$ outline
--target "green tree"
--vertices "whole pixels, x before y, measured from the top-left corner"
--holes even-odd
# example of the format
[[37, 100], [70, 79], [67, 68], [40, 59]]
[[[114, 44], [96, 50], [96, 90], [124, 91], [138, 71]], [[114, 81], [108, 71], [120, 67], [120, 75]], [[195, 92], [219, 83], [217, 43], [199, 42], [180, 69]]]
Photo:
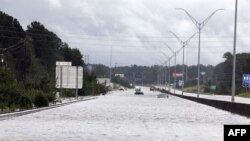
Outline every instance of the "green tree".
[[41, 91], [39, 94], [35, 96], [34, 103], [36, 107], [40, 108], [41, 107], [45, 107], [49, 105], [49, 103], [48, 99], [45, 95], [45, 93], [44, 95]]

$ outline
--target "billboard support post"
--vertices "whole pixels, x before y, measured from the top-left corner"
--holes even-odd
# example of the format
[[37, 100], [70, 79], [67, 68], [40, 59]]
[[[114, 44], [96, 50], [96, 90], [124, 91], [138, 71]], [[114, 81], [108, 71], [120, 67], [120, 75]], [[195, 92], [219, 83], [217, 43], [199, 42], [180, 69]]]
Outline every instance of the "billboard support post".
[[78, 99], [78, 65], [76, 68], [76, 99]]
[[60, 82], [60, 91], [59, 100], [62, 96], [63, 91], [62, 88], [62, 78], [63, 80], [62, 75], [62, 66], [60, 66], [60, 80], [59, 78]]

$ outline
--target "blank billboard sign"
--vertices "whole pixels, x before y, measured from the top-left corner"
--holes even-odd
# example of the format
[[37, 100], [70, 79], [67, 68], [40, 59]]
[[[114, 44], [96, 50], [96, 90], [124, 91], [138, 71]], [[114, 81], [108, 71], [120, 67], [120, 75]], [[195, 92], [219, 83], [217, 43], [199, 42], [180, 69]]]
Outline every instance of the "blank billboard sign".
[[58, 61], [56, 62], [56, 66], [72, 66], [72, 62], [68, 62]]
[[76, 89], [80, 89], [82, 88], [83, 74], [83, 68], [79, 66], [56, 66], [56, 88], [61, 88]]

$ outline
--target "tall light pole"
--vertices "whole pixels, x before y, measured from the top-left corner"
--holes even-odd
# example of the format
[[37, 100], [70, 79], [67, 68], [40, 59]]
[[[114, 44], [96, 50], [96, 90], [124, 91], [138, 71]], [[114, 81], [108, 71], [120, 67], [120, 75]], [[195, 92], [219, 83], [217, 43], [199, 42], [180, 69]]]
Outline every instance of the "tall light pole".
[[112, 45], [110, 48], [110, 75], [109, 73], [110, 77], [109, 75], [110, 79], [110, 84], [109, 84], [111, 88], [111, 84], [112, 74]]
[[185, 9], [181, 8], [177, 8], [176, 10], [180, 10], [184, 11], [195, 25], [197, 27], [199, 35], [198, 48], [198, 66], [197, 64], [198, 70], [198, 76], [197, 91], [197, 98], [199, 98], [200, 88], [200, 43], [201, 31], [211, 18], [215, 13], [221, 10], [224, 10], [222, 9], [218, 9], [216, 10], [205, 19], [204, 21], [200, 22], [199, 22], [188, 13]]
[[[165, 52], [161, 51], [161, 53], [162, 53], [166, 60], [164, 63], [165, 64], [168, 62], [169, 58], [168, 54], [167, 56]], [[164, 69], [165, 71], [165, 89], [166, 89], [167, 75], [167, 69]], [[167, 64], [166, 67], [167, 68]], [[169, 80], [169, 82], [170, 82], [170, 81]]]
[[232, 79], [232, 97], [231, 101], [234, 102], [235, 100], [235, 81], [236, 65], [236, 47], [237, 31], [237, 18], [238, 4], [238, 0], [236, 0], [235, 5], [235, 16], [234, 31], [234, 38], [233, 53], [233, 67], [232, 74], [233, 72]]
[[[175, 68], [174, 68], [174, 74], [175, 74], [175, 76], [174, 76], [174, 94], [175, 94], [175, 89], [176, 89], [175, 82], [176, 82], [176, 52], [169, 45], [163, 42], [164, 45], [173, 53], [173, 56], [175, 57]], [[171, 72], [169, 71], [169, 73]], [[171, 57], [172, 58], [172, 57]], [[169, 65], [170, 65], [170, 64]], [[169, 66], [170, 67], [170, 66]]]
[[[164, 58], [161, 58], [160, 56], [159, 60], [160, 64], [159, 65], [159, 70], [158, 68], [159, 76], [158, 74], [159, 78], [159, 83], [161, 88], [163, 88], [162, 85], [164, 81], [164, 78], [162, 77], [166, 77], [164, 75], [164, 67], [165, 61], [164, 63]], [[162, 72], [162, 70], [163, 70], [163, 71]]]
[[[170, 73], [171, 69], [170, 71], [170, 65], [171, 61], [170, 63], [171, 59], [175, 56], [168, 57], [162, 50], [162, 54], [166, 57], [166, 61], [163, 63], [166, 64], [168, 63], [168, 79], [169, 91], [170, 91], [171, 77], [171, 73], [170, 75], [171, 71]], [[165, 72], [167, 73], [167, 71]], [[165, 75], [167, 76], [167, 74]]]
[[184, 41], [179, 38], [175, 33], [171, 32], [179, 42], [181, 44], [183, 51], [182, 66], [182, 95], [183, 95], [184, 81], [184, 77], [185, 67], [184, 62], [185, 48], [193, 37], [198, 33], [194, 33], [193, 35], [188, 38], [188, 40]]

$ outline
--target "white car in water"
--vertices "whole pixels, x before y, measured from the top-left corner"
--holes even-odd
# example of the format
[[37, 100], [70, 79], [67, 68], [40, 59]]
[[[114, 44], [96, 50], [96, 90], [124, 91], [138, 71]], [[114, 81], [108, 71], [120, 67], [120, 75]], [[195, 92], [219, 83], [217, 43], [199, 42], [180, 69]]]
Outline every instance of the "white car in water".
[[143, 95], [145, 93], [142, 92], [140, 87], [136, 87], [135, 90], [135, 95]]

